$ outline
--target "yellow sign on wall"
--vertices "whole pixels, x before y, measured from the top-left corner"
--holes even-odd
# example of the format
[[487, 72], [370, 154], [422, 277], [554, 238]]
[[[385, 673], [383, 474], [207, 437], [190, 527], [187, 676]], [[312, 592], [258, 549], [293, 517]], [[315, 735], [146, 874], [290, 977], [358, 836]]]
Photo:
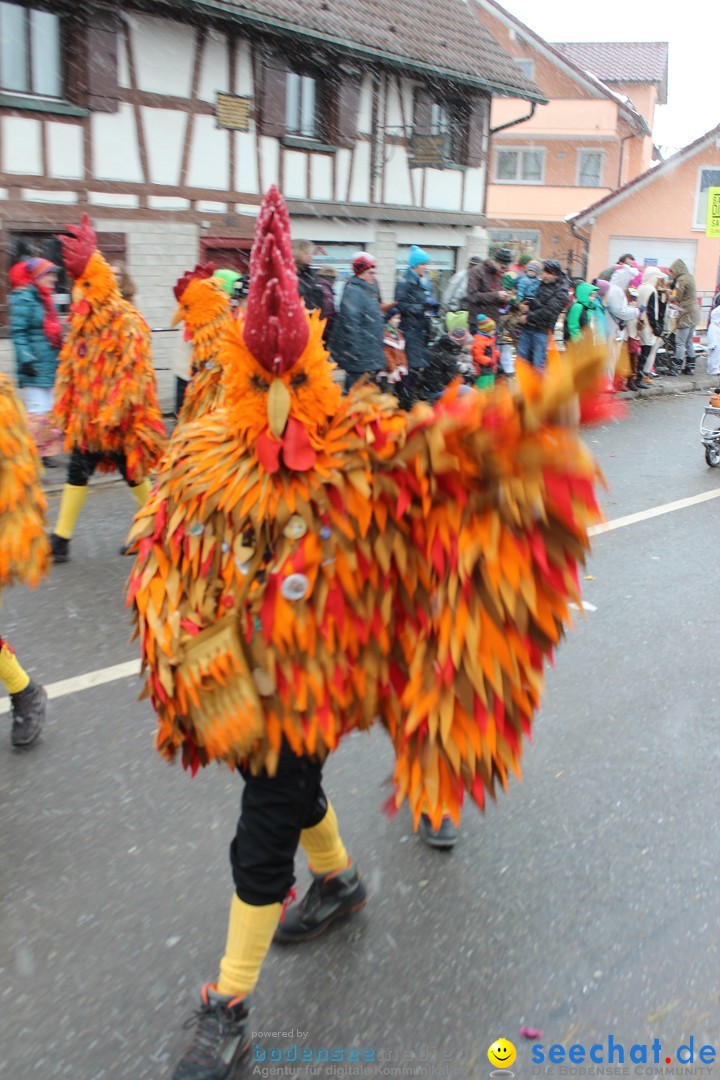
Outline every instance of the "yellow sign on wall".
[[720, 237], [720, 187], [710, 187], [708, 190], [708, 199], [706, 225], [706, 237]]

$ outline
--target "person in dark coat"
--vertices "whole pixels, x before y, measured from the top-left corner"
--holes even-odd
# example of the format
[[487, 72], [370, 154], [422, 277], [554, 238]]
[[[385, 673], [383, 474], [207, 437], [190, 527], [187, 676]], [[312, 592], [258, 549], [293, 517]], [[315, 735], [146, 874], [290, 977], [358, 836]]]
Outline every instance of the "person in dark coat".
[[308, 312], [318, 309], [322, 309], [324, 300], [323, 291], [316, 273], [311, 266], [313, 251], [313, 244], [306, 240], [293, 242], [293, 251], [300, 295]]
[[500, 310], [507, 305], [511, 293], [502, 288], [502, 275], [512, 263], [512, 252], [506, 248], [499, 248], [494, 251], [493, 255], [471, 269], [469, 273], [467, 291], [469, 323], [469, 330], [472, 335], [476, 332], [478, 314], [483, 314], [497, 322], [500, 316]]
[[328, 343], [329, 350], [334, 360], [346, 373], [345, 389], [349, 390], [364, 373], [372, 375], [385, 369], [385, 358], [383, 346], [384, 332], [384, 322], [377, 285], [375, 281], [376, 267], [374, 259], [364, 251], [354, 257], [352, 264], [353, 276], [346, 284]]
[[569, 303], [569, 292], [568, 281], [559, 262], [552, 259], [544, 262], [541, 283], [536, 294], [520, 305], [521, 315], [518, 321], [520, 332], [517, 351], [519, 356], [541, 370], [545, 368], [548, 348], [548, 335], [552, 333], [559, 317]]
[[430, 325], [428, 316], [436, 306], [427, 277], [427, 268], [431, 257], [420, 247], [413, 245], [410, 252], [407, 270], [396, 286], [395, 301], [401, 315], [400, 327], [405, 339], [406, 354], [409, 371], [422, 369], [427, 365], [429, 357], [428, 341]]
[[317, 279], [323, 295], [323, 300], [320, 311], [322, 316], [325, 320], [325, 328], [323, 332], [323, 341], [327, 345], [335, 319], [335, 284], [337, 277], [337, 271], [334, 267], [328, 266], [318, 271]]

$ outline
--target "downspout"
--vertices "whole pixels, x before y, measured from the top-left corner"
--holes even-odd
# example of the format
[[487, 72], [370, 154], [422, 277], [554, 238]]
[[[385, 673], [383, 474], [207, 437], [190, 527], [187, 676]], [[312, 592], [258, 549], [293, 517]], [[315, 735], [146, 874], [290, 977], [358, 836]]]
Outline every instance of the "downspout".
[[622, 174], [624, 162], [624, 145], [626, 141], [635, 137], [637, 133], [631, 132], [631, 133], [621, 138], [620, 143], [620, 152], [618, 172], [617, 186], [619, 189], [622, 185]]
[[537, 107], [537, 102], [533, 101], [531, 104], [531, 111], [525, 115], [494, 128], [490, 128], [488, 132], [488, 175], [484, 187], [482, 211], [483, 218], [486, 218], [487, 208], [487, 196], [489, 184], [489, 167], [491, 147], [490, 142], [492, 136], [496, 133], [514, 126], [516, 126], [529, 120], [533, 117]]

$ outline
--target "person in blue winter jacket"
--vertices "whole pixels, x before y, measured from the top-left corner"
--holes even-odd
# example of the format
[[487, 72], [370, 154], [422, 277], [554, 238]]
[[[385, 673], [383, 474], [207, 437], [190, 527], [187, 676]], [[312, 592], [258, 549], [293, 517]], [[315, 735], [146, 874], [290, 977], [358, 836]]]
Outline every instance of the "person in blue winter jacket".
[[406, 356], [409, 371], [425, 368], [429, 359], [429, 316], [437, 305], [432, 294], [432, 288], [426, 276], [431, 257], [420, 247], [413, 245], [410, 251], [407, 270], [396, 286], [395, 301], [401, 315], [400, 328], [405, 338]]
[[543, 264], [540, 260], [530, 260], [526, 265], [524, 275], [517, 280], [515, 287], [518, 300], [520, 302], [528, 300], [534, 297], [538, 290], [540, 283], [540, 276]]
[[17, 383], [21, 390], [27, 415], [28, 428], [44, 464], [50, 466], [57, 464], [52, 456], [62, 451], [63, 434], [54, 428], [51, 418], [55, 380], [62, 337], [62, 327], [54, 304], [53, 293], [59, 267], [39, 256], [17, 264], [10, 269], [10, 330], [15, 353]]

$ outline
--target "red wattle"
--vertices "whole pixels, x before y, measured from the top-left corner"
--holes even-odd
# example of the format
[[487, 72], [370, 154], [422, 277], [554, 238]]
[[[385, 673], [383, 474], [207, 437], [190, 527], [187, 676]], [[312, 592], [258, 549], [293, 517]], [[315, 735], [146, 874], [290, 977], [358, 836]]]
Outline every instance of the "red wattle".
[[316, 461], [317, 455], [311, 444], [307, 431], [297, 419], [289, 417], [283, 439], [283, 461], [286, 466], [295, 471], [306, 471], [312, 468]]

